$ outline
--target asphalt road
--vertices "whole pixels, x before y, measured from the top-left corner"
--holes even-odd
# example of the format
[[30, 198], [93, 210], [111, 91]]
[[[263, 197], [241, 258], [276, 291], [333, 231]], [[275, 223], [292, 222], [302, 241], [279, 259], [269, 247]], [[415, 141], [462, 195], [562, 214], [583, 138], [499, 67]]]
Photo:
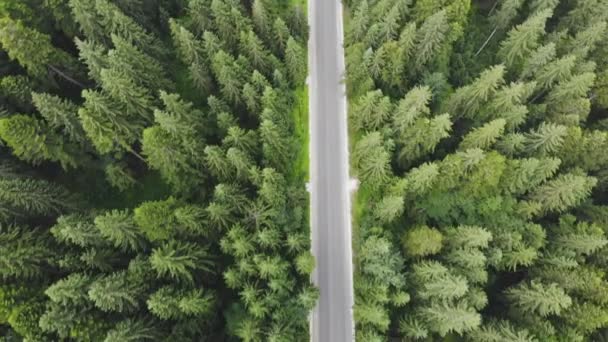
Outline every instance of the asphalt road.
[[311, 339], [315, 342], [339, 342], [354, 341], [354, 327], [352, 315], [353, 299], [353, 285], [349, 185], [348, 143], [345, 87], [341, 81], [344, 74], [343, 31], [341, 4], [339, 0], [309, 0], [309, 23], [311, 27], [309, 46], [310, 141], [311, 152], [310, 175], [312, 238], [312, 249], [317, 261], [317, 266], [312, 278], [320, 291], [320, 301], [311, 316]]

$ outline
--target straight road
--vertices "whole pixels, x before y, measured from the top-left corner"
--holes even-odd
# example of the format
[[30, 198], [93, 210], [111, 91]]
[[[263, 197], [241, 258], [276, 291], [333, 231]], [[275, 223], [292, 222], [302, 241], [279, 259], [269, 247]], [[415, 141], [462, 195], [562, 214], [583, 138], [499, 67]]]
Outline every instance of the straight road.
[[312, 278], [320, 291], [320, 300], [311, 317], [311, 339], [315, 342], [354, 342], [354, 328], [352, 312], [354, 299], [353, 288], [349, 180], [348, 141], [345, 86], [341, 81], [345, 71], [344, 62], [342, 10], [340, 0], [309, 0], [309, 23], [311, 28], [309, 46], [309, 67], [311, 156], [310, 173], [312, 240], [312, 249], [317, 261], [317, 266]]

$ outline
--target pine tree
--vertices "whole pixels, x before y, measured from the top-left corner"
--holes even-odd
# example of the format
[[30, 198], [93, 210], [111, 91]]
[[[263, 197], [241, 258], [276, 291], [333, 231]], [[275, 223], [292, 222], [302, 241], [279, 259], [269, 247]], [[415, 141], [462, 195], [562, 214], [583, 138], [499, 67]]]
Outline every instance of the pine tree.
[[71, 9], [74, 21], [78, 23], [81, 32], [90, 39], [100, 43], [106, 42], [104, 41], [105, 35], [104, 29], [101, 24], [101, 18], [95, 8], [95, 0], [69, 0], [69, 5]]
[[115, 69], [102, 69], [100, 73], [101, 83], [105, 93], [107, 94], [125, 110], [125, 116], [136, 117], [143, 122], [147, 123], [151, 121], [152, 115], [154, 108], [153, 100], [148, 90], [137, 85], [133, 79], [121, 72]]
[[509, 27], [514, 18], [515, 19], [524, 3], [524, 1], [520, 0], [508, 0], [501, 3], [499, 9], [497, 9], [490, 19], [496, 30], [503, 30]]
[[508, 34], [507, 38], [501, 42], [499, 54], [507, 67], [511, 68], [515, 66], [519, 66], [525, 58], [529, 56], [538, 46], [540, 37], [545, 34], [545, 26], [547, 19], [551, 17], [553, 13], [551, 9], [546, 9], [536, 13], [531, 16], [523, 23], [514, 27]]
[[73, 83], [81, 84], [72, 77], [78, 71], [76, 68], [77, 64], [72, 56], [65, 52], [53, 46], [51, 42], [51, 37], [26, 26], [20, 21], [11, 20], [13, 19], [7, 17], [0, 19], [0, 43], [11, 59], [17, 60], [29, 73], [33, 77], [45, 80], [50, 71]]
[[205, 59], [205, 54], [204, 47], [201, 41], [197, 40], [193, 34], [172, 18], [169, 22], [172, 39], [177, 49], [178, 54], [181, 60], [185, 65], [202, 64]]
[[604, 21], [599, 21], [597, 22], [593, 22], [584, 30], [580, 31], [571, 39], [570, 39], [566, 48], [569, 52], [575, 55], [578, 59], [583, 60], [594, 50], [600, 41], [601, 37], [605, 34], [608, 24]]
[[539, 282], [532, 281], [530, 284], [521, 284], [515, 287], [508, 289], [506, 293], [508, 299], [514, 303], [523, 313], [533, 314], [537, 314], [543, 317], [550, 315], [560, 315], [562, 310], [566, 309], [572, 305], [572, 299], [559, 287], [554, 284], [545, 285]]
[[389, 178], [390, 170], [390, 155], [383, 145], [381, 135], [377, 131], [366, 135], [358, 142], [353, 151], [353, 164], [363, 184], [367, 184], [373, 188], [379, 187]]
[[359, 129], [370, 130], [378, 130], [388, 119], [392, 110], [392, 105], [389, 98], [383, 95], [381, 89], [369, 92], [359, 99], [358, 102], [353, 109], [351, 115], [354, 120], [353, 125]]
[[137, 47], [153, 56], [158, 57], [165, 56], [164, 46], [157, 38], [150, 34], [132, 18], [125, 14], [117, 5], [106, 0], [95, 0], [94, 8], [99, 22], [103, 28], [105, 38], [111, 38], [116, 47], [114, 36], [119, 36], [127, 41], [137, 45]]
[[415, 196], [419, 196], [423, 195], [432, 188], [436, 181], [439, 174], [439, 168], [437, 164], [433, 163], [425, 163], [417, 167], [412, 169], [406, 174], [405, 179], [407, 182], [407, 188], [408, 194]]
[[256, 30], [258, 34], [265, 38], [267, 42], [271, 40], [271, 15], [268, 9], [268, 5], [265, 0], [254, 0], [251, 6], [252, 20]]
[[537, 340], [527, 329], [519, 329], [513, 326], [507, 321], [502, 321], [494, 321], [483, 325], [478, 329], [471, 332], [469, 334], [474, 340], [482, 342], [518, 341], [521, 342], [536, 342]]
[[142, 147], [142, 152], [151, 168], [158, 170], [166, 181], [177, 189], [186, 189], [190, 186], [201, 183], [202, 179], [201, 159], [198, 160], [193, 158], [203, 158], [204, 145], [194, 141], [185, 145], [159, 126], [154, 126], [143, 130]]
[[78, 113], [83, 127], [89, 138], [100, 154], [106, 154], [120, 149], [130, 151], [132, 150], [131, 146], [138, 138], [145, 124], [143, 120], [125, 115], [124, 108], [107, 94], [99, 91], [84, 90], [82, 95], [85, 99], [84, 105], [79, 109]]
[[44, 161], [50, 161], [59, 162], [64, 169], [76, 167], [82, 162], [79, 158], [78, 151], [76, 147], [64, 141], [63, 137], [55, 133], [44, 121], [40, 121], [32, 117], [24, 115], [15, 115], [7, 118], [0, 119], [0, 138], [6, 141], [7, 145], [13, 149], [13, 153], [20, 159], [31, 163], [34, 165], [39, 165]]
[[441, 10], [426, 19], [420, 28], [417, 33], [417, 52], [415, 56], [414, 66], [417, 70], [421, 70], [438, 52], [444, 43], [450, 27], [449, 26], [447, 20], [447, 14], [445, 10]]
[[95, 227], [100, 231], [101, 235], [116, 247], [125, 250], [139, 251], [145, 248], [146, 244], [145, 240], [136, 224], [132, 215], [126, 211], [113, 210], [102, 215], [96, 217], [94, 221]]
[[487, 149], [491, 147], [503, 133], [507, 121], [503, 119], [496, 119], [478, 128], [474, 129], [468, 133], [460, 144], [458, 148], [465, 150], [474, 148]]
[[480, 76], [468, 85], [457, 89], [447, 102], [447, 107], [448, 111], [457, 117], [471, 117], [476, 114], [482, 106], [493, 96], [504, 81], [503, 77], [505, 72], [505, 67], [502, 65], [497, 65], [483, 71]]
[[34, 93], [32, 95], [32, 101], [36, 108], [51, 128], [61, 131], [70, 141], [82, 144], [86, 143], [86, 137], [78, 118], [78, 109], [77, 105], [65, 99], [52, 95], [44, 93]]
[[560, 160], [556, 158], [545, 158], [541, 159], [530, 158], [526, 159], [518, 159], [510, 161], [511, 167], [505, 172], [501, 183], [503, 183], [503, 187], [513, 194], [522, 194], [537, 186], [551, 177], [554, 176], [561, 164]]
[[53, 246], [50, 242], [49, 236], [46, 232], [34, 229], [27, 229], [15, 226], [5, 226], [0, 228], [0, 277], [5, 281], [8, 279], [21, 279], [25, 280], [38, 278], [43, 279], [46, 273], [53, 270], [54, 259]]
[[403, 164], [408, 164], [426, 155], [434, 152], [435, 148], [441, 140], [448, 137], [452, 128], [452, 122], [449, 114], [442, 114], [429, 119], [423, 118], [416, 120], [413, 126], [409, 128], [403, 137], [408, 137], [400, 141], [403, 145], [398, 155], [398, 160]]
[[148, 309], [155, 315], [161, 319], [165, 320], [172, 319], [182, 319], [188, 316], [203, 316], [209, 314], [213, 306], [213, 297], [209, 294], [203, 294], [203, 290], [180, 291], [170, 286], [166, 286], [161, 288], [150, 296], [147, 302]]
[[127, 39], [119, 35], [112, 35], [111, 38], [114, 48], [107, 53], [107, 63], [110, 69], [114, 69], [115, 72], [123, 73], [137, 84], [143, 87], [148, 88], [154, 91], [161, 89], [170, 90], [174, 88], [173, 84], [168, 78], [164, 67], [155, 56], [145, 52], [145, 48], [136, 45]]
[[421, 310], [421, 316], [428, 321], [432, 330], [437, 332], [440, 336], [444, 337], [449, 333], [454, 332], [460, 334], [474, 330], [481, 324], [481, 315], [462, 304], [458, 304], [454, 306], [450, 306], [445, 304], [435, 304]]
[[379, 222], [386, 224], [393, 222], [404, 212], [404, 201], [403, 197], [399, 196], [386, 196], [378, 203], [377, 203], [374, 209], [374, 215]]
[[213, 272], [212, 268], [213, 264], [209, 259], [210, 256], [207, 250], [194, 244], [175, 241], [170, 241], [153, 250], [150, 260], [152, 267], [157, 273], [159, 277], [163, 278], [167, 277], [181, 282], [192, 283], [194, 279], [193, 271], [203, 271], [209, 273]]
[[428, 116], [430, 113], [428, 106], [432, 96], [431, 89], [426, 86], [421, 87], [416, 87], [409, 91], [402, 100], [400, 100], [393, 114], [393, 124], [397, 135], [402, 137], [408, 128], [412, 126], [417, 118], [421, 116]]
[[536, 130], [533, 130], [525, 136], [525, 150], [529, 153], [534, 153], [542, 155], [553, 153], [557, 152], [561, 146], [567, 133], [567, 128], [564, 126], [552, 124], [547, 124], [543, 122]]
[[539, 70], [543, 69], [548, 63], [555, 59], [556, 55], [556, 44], [552, 42], [539, 47], [524, 61], [521, 73], [520, 74], [520, 79], [524, 79], [528, 78], [533, 75]]
[[312, 274], [315, 267], [315, 259], [313, 255], [308, 251], [304, 253], [299, 255], [296, 259], [296, 268], [300, 274], [305, 275], [310, 275]]
[[87, 216], [76, 214], [69, 215], [64, 215], [58, 218], [56, 224], [49, 230], [58, 242], [79, 246], [85, 248], [89, 246], [103, 246], [107, 244], [102, 235], [95, 225], [91, 222]]
[[265, 74], [268, 74], [274, 61], [269, 51], [267, 51], [259, 37], [255, 33], [253, 30], [246, 33], [241, 31], [240, 40], [240, 51], [247, 56], [253, 67]]
[[88, 293], [90, 300], [94, 302], [95, 306], [105, 312], [110, 312], [127, 313], [137, 310], [141, 304], [142, 291], [144, 286], [132, 280], [127, 271], [122, 271], [104, 276], [91, 283]]
[[305, 51], [300, 45], [293, 37], [289, 37], [286, 45], [285, 54], [285, 63], [291, 79], [293, 85], [298, 86], [304, 84], [306, 76], [306, 72], [307, 68]]
[[289, 158], [290, 147], [292, 143], [285, 132], [283, 132], [279, 126], [269, 120], [264, 120], [260, 125], [260, 135], [264, 157], [268, 164], [270, 166], [278, 170], [282, 170], [286, 169]]
[[[273, 36], [272, 34], [273, 41], [276, 47], [275, 50], [282, 52], [284, 51], [287, 45], [287, 42], [291, 34], [287, 25], [280, 17], [277, 17], [274, 22], [272, 26], [272, 30]], [[278, 54], [281, 55], [281, 53]]]
[[10, 110], [28, 112], [32, 110], [31, 100], [32, 86], [33, 86], [32, 81], [29, 77], [22, 75], [11, 76], [13, 75], [0, 78], [0, 94], [3, 98], [1, 102], [2, 104], [3, 110]]
[[443, 243], [443, 235], [438, 230], [424, 226], [419, 226], [408, 230], [404, 233], [401, 240], [403, 249], [405, 254], [410, 257], [421, 257], [436, 254], [441, 250]]
[[45, 290], [45, 294], [50, 298], [50, 300], [56, 303], [67, 306], [86, 305], [89, 299], [88, 296], [88, 288], [95, 279], [85, 274], [77, 273], [71, 273], [69, 276], [58, 281], [53, 284]]
[[223, 51], [220, 51], [214, 55], [213, 59], [212, 68], [216, 78], [220, 84], [222, 93], [226, 99], [234, 103], [239, 103], [241, 100], [241, 90], [244, 83], [244, 71], [236, 62], [234, 58]]
[[108, 61], [106, 48], [102, 45], [88, 40], [83, 41], [77, 38], [76, 37], [75, 43], [79, 51], [79, 58], [88, 68], [88, 76], [95, 81], [100, 82], [101, 78], [100, 74], [101, 70], [108, 67]]
[[361, 0], [358, 5], [355, 11], [352, 19], [349, 24], [347, 35], [349, 41], [353, 43], [353, 44], [362, 40], [365, 36], [367, 32], [370, 23], [369, 12], [369, 5], [367, 0]]
[[163, 201], [150, 201], [142, 203], [141, 205], [134, 210], [134, 217], [135, 222], [143, 234], [151, 241], [164, 241], [175, 235], [177, 231], [176, 223], [176, 219], [174, 215], [175, 210], [181, 205], [174, 197], [170, 197]]
[[563, 174], [539, 187], [531, 194], [531, 199], [537, 201], [542, 204], [544, 210], [562, 212], [569, 208], [578, 204], [589, 196], [593, 188], [597, 183], [597, 179], [589, 176], [570, 174]]
[[108, 163], [105, 167], [104, 171], [106, 176], [106, 180], [114, 187], [121, 191], [125, 191], [134, 187], [137, 183], [132, 170], [123, 162], [116, 162], [114, 163]]
[[395, 4], [381, 19], [379, 22], [379, 30], [378, 35], [382, 38], [381, 42], [387, 42], [393, 40], [399, 33], [398, 31], [400, 27], [401, 13], [401, 9], [399, 4]]
[[104, 342], [116, 342], [138, 340], [146, 340], [150, 341], [157, 340], [161, 334], [154, 322], [134, 319], [127, 319], [118, 323], [117, 323], [113, 329], [109, 330], [105, 338]]
[[27, 179], [0, 179], [0, 216], [4, 219], [16, 215], [27, 214], [27, 216], [53, 216], [60, 213], [77, 207], [75, 196], [71, 194], [61, 186], [41, 180]]
[[576, 61], [576, 57], [572, 55], [567, 55], [549, 63], [541, 69], [537, 69], [537, 73], [535, 73], [537, 85], [539, 89], [549, 89], [557, 83], [569, 79], [572, 74], [572, 69], [574, 68]]

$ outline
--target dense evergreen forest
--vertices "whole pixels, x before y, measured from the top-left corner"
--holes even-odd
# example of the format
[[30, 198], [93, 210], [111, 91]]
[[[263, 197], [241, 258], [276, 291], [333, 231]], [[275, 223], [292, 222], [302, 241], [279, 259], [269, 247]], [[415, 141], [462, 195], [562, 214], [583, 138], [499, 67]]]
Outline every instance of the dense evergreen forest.
[[347, 84], [350, 102], [351, 155], [353, 171], [362, 183], [355, 202], [355, 315], [358, 341], [387, 341], [388, 337], [430, 341], [608, 341], [608, 39], [608, 0], [349, 0], [346, 14]]
[[0, 329], [1, 341], [308, 341], [308, 313], [319, 295], [308, 279], [314, 265], [309, 244], [306, 148], [307, 102], [304, 81], [307, 72], [306, 45], [308, 30], [304, 2], [257, 0], [1, 0], [0, 5]]

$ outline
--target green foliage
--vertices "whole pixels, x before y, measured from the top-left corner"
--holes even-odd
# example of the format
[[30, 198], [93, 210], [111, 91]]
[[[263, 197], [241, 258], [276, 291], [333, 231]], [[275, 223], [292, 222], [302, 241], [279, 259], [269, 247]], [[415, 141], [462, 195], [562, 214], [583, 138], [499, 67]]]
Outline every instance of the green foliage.
[[441, 250], [443, 243], [443, 235], [435, 229], [424, 226], [419, 226], [405, 232], [402, 238], [402, 245], [405, 255], [412, 257], [422, 257], [435, 254]]
[[13, 278], [20, 279], [27, 279], [42, 278], [46, 272], [50, 271], [53, 264], [52, 244], [50, 242], [48, 234], [15, 226], [3, 226], [0, 231], [0, 246], [2, 246], [0, 257], [0, 275], [4, 280]]
[[193, 271], [200, 270], [207, 272], [213, 272], [212, 268], [213, 264], [209, 258], [210, 256], [207, 250], [190, 243], [185, 243], [174, 241], [170, 241], [155, 249], [150, 257], [150, 262], [153, 268], [157, 273], [159, 277], [167, 277], [178, 281], [193, 282]]
[[[9, 339], [35, 341], [217, 341], [243, 338], [284, 341], [305, 339], [308, 333], [308, 316], [320, 296], [309, 278], [315, 266], [307, 225], [307, 201], [299, 142], [305, 137], [306, 109], [297, 107], [308, 100], [299, 94], [308, 73], [306, 60], [307, 22], [300, 4], [254, 1], [247, 4], [232, 0], [118, 0], [10, 0], [0, 3], [0, 220], [4, 223], [0, 229], [0, 334]], [[231, 307], [242, 308], [238, 315], [222, 315]]]
[[136, 222], [132, 215], [126, 211], [122, 211], [114, 210], [103, 215], [97, 216], [94, 221], [95, 226], [104, 238], [111, 242], [116, 247], [126, 250], [131, 249], [129, 250], [137, 251], [145, 247], [145, 242], [139, 228], [136, 224]]
[[55, 133], [44, 121], [40, 121], [32, 117], [24, 115], [16, 115], [6, 118], [0, 119], [0, 137], [13, 149], [13, 153], [20, 159], [31, 163], [37, 165], [44, 161], [53, 161], [58, 162], [66, 169], [71, 167], [75, 167], [81, 162], [78, 158], [76, 146], [72, 146], [60, 135]]
[[77, 206], [75, 197], [62, 187], [42, 180], [28, 179], [0, 179], [0, 211], [3, 219], [16, 215], [24, 214], [31, 215], [53, 216], [67, 210], [76, 208]]
[[134, 221], [147, 238], [152, 241], [161, 240], [165, 240], [174, 234], [176, 223], [174, 212], [178, 205], [178, 201], [171, 197], [165, 201], [147, 202], [143, 204], [134, 210]]
[[[601, 38], [606, 31], [608, 2], [603, 0], [562, 2], [551, 0], [460, 1], [456, 0], [381, 1], [346, 1], [345, 20], [346, 83], [350, 112], [351, 166], [361, 185], [354, 198], [353, 237], [356, 339], [381, 342], [387, 339], [422, 340], [511, 341], [582, 341], [598, 339], [606, 327], [605, 274], [606, 258], [600, 255], [606, 248], [604, 208], [606, 200], [606, 167], [608, 163], [605, 111], [606, 47]], [[392, 269], [408, 279], [403, 288], [392, 290], [384, 280], [377, 281], [361, 256], [374, 255], [370, 248], [393, 251], [402, 261]], [[370, 242], [377, 239], [401, 242], [400, 249]]]
[[56, 68], [69, 67], [74, 68], [76, 64], [73, 57], [67, 53], [53, 46], [51, 42], [51, 37], [27, 26], [21, 21], [12, 19], [8, 17], [5, 17], [0, 20], [0, 43], [8, 54], [10, 58], [15, 60], [26, 69], [31, 76], [44, 80], [50, 69]]
[[533, 282], [529, 284], [522, 284], [507, 291], [507, 296], [522, 313], [536, 313], [541, 316], [554, 315], [559, 315], [561, 311], [569, 307], [572, 303], [571, 298], [560, 288], [554, 284], [544, 285], [541, 283]]

